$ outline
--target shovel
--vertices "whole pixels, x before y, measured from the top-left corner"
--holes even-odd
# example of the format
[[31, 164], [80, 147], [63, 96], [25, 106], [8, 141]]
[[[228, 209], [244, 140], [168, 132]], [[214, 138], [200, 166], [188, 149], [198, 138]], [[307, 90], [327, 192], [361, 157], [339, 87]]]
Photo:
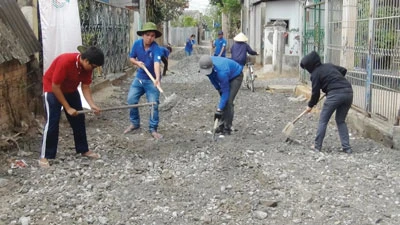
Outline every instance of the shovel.
[[[164, 96], [165, 100], [161, 105], [160, 103], [160, 108], [162, 108], [164, 110], [168, 110], [175, 106], [177, 102], [177, 96], [174, 92], [171, 96], [167, 97], [164, 92], [162, 88], [158, 85], [157, 88], [162, 94]], [[144, 67], [144, 64], [142, 68], [153, 82], [154, 83], [155, 83], [155, 79], [154, 78], [145, 66]]]
[[219, 121], [217, 117], [214, 122], [214, 125], [212, 131], [212, 137], [213, 141], [216, 141], [216, 136], [215, 138], [216, 134], [216, 130], [218, 126]]
[[[294, 124], [305, 114], [307, 113], [307, 109], [305, 110], [291, 122], [288, 123], [282, 131], [282, 133], [284, 133], [286, 137], [286, 140], [284, 141], [288, 141], [289, 139], [289, 137], [292, 132], [294, 128]], [[318, 101], [317, 103], [321, 101], [325, 96], [326, 95], [322, 95]]]
[[[120, 109], [135, 108], [146, 106], [152, 106], [156, 104], [155, 102], [149, 102], [151, 103], [136, 104], [120, 106], [114, 107], [104, 108], [100, 110], [101, 112], [106, 111], [116, 110]], [[78, 114], [82, 114], [92, 112], [94, 112], [94, 110], [89, 109], [87, 110], [82, 110], [78, 111], [77, 110]]]

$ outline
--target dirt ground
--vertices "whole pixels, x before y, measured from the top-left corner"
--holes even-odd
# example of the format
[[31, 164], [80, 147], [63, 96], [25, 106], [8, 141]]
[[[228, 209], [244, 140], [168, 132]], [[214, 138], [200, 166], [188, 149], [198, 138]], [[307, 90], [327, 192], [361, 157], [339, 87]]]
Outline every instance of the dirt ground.
[[[351, 224], [400, 224], [400, 152], [385, 147], [371, 140], [362, 138], [351, 130], [351, 142], [354, 153], [350, 155], [341, 152], [337, 131], [333, 122], [328, 128], [322, 152], [316, 153], [308, 149], [313, 141], [318, 121], [318, 110], [301, 118], [290, 136], [292, 141], [286, 142], [281, 130], [306, 108], [306, 102], [297, 100], [291, 93], [265, 91], [268, 84], [296, 84], [297, 78], [279, 77], [256, 80], [256, 90], [253, 94], [245, 87], [239, 91], [235, 104], [234, 132], [230, 136], [220, 137], [214, 143], [210, 133], [213, 123], [213, 116], [219, 96], [206, 77], [201, 77], [197, 75], [199, 54], [209, 51], [196, 48], [195, 55], [186, 58], [181, 50], [175, 50], [171, 56], [172, 64], [168, 73], [163, 79], [162, 86], [167, 96], [175, 93], [179, 96], [177, 105], [170, 110], [160, 112], [159, 132], [165, 136], [162, 140], [154, 140], [148, 132], [148, 119], [150, 112], [148, 108], [140, 108], [141, 129], [123, 136], [124, 129], [129, 125], [128, 110], [117, 110], [105, 112], [98, 116], [86, 114], [87, 131], [90, 148], [103, 156], [100, 160], [89, 160], [75, 154], [71, 130], [63, 115], [57, 159], [53, 160], [49, 169], [38, 168], [37, 163], [41, 142], [40, 134], [19, 144], [22, 150], [15, 149], [0, 153], [2, 158], [24, 159], [28, 164], [28, 168], [12, 169], [5, 162], [0, 171], [0, 224], [66, 224], [172, 224], [176, 225], [199, 224], [330, 224], [334, 225]], [[126, 104], [126, 98], [132, 76], [115, 85], [108, 87], [94, 94], [95, 101], [102, 107], [112, 107]]]

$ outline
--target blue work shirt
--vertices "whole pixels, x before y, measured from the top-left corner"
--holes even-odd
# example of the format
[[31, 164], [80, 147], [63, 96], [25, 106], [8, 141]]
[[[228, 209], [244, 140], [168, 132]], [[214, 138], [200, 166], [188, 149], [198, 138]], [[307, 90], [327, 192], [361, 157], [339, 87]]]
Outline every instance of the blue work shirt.
[[[144, 63], [149, 72], [152, 74], [155, 79], [156, 79], [154, 68], [154, 63], [157, 62], [161, 63], [161, 50], [157, 43], [153, 42], [150, 47], [147, 51], [144, 49], [144, 46], [143, 39], [138, 39], [140, 40], [135, 41], [132, 47], [130, 54], [129, 53], [130, 58], [134, 58]], [[140, 79], [150, 79], [144, 70], [140, 68], [138, 68], [137, 72], [136, 77]]]
[[168, 49], [165, 47], [160, 47], [161, 49], [161, 56], [167, 57], [168, 58], [170, 53]]
[[222, 54], [221, 53], [221, 57], [225, 57], [226, 53], [226, 49], [227, 41], [223, 38], [219, 38], [214, 41], [215, 50], [214, 55], [214, 56], [218, 56], [220, 53], [222, 48], [225, 47], [225, 48]]
[[193, 38], [192, 40], [189, 38], [186, 40], [185, 51], [190, 52], [192, 52], [193, 48], [194, 43], [195, 45], [195, 41]]
[[213, 85], [221, 94], [220, 102], [219, 103], [218, 108], [222, 110], [224, 109], [228, 101], [230, 93], [230, 81], [240, 75], [244, 67], [232, 60], [227, 58], [214, 56], [211, 56], [212, 61], [213, 65], [212, 73], [208, 75], [208, 77]]

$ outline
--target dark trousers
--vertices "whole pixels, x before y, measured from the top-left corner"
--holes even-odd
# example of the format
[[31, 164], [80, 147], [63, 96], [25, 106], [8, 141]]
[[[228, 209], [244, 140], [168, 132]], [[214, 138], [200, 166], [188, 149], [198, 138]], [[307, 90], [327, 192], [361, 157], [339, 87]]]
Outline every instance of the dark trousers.
[[331, 91], [327, 94], [320, 116], [317, 132], [315, 140], [315, 147], [320, 150], [325, 136], [328, 123], [333, 113], [336, 111], [335, 119], [337, 126], [340, 139], [343, 151], [344, 150], [352, 149], [349, 142], [349, 135], [347, 126], [345, 120], [347, 116], [348, 112], [351, 107], [353, 99], [353, 93], [348, 90], [339, 89]]
[[161, 75], [165, 76], [166, 74], [167, 69], [168, 71], [168, 58], [164, 56], [162, 56], [161, 59], [164, 65], [163, 74]]
[[229, 98], [227, 104], [224, 109], [222, 118], [221, 125], [223, 124], [224, 125], [224, 129], [230, 130], [231, 129], [234, 116], [234, 101], [237, 94], [241, 86], [241, 85], [243, 78], [243, 74], [241, 71], [240, 75], [230, 81], [230, 93]]
[[[45, 92], [44, 95], [44, 100], [46, 116], [47, 121], [43, 132], [43, 136], [42, 147], [41, 151], [40, 158], [54, 159], [56, 156], [58, 143], [59, 133], [59, 124], [61, 113], [61, 104], [53, 93]], [[65, 111], [66, 117], [69, 123], [72, 128], [73, 132], [75, 147], [77, 153], [84, 153], [88, 151], [88, 146], [86, 134], [85, 119], [84, 113], [77, 116], [71, 116]], [[69, 105], [77, 110], [82, 110], [82, 105], [79, 92], [75, 91], [76, 92], [64, 95]]]

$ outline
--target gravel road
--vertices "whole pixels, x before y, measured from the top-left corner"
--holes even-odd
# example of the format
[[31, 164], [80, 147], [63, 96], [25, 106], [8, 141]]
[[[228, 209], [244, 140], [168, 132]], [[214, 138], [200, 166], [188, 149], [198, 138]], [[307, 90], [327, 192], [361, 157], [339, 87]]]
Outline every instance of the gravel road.
[[[301, 118], [291, 135], [291, 141], [286, 142], [281, 130], [306, 108], [306, 103], [288, 93], [265, 90], [268, 84], [295, 84], [298, 80], [293, 78], [257, 79], [254, 94], [244, 87], [239, 91], [235, 106], [234, 132], [230, 136], [220, 137], [214, 143], [210, 133], [213, 123], [213, 115], [219, 96], [206, 77], [201, 77], [197, 75], [199, 54], [210, 52], [206, 49], [196, 48], [194, 56], [184, 57], [183, 50], [175, 50], [170, 57], [175, 62], [162, 84], [165, 93], [178, 95], [179, 103], [170, 110], [160, 112], [159, 132], [165, 137], [156, 142], [147, 131], [149, 108], [141, 108], [141, 129], [123, 136], [124, 129], [129, 125], [128, 109], [104, 112], [99, 116], [86, 114], [89, 147], [103, 156], [100, 160], [90, 160], [76, 155], [73, 148], [72, 132], [64, 116], [61, 123], [59, 147], [57, 158], [49, 169], [38, 168], [37, 163], [41, 141], [40, 134], [24, 141], [18, 149], [0, 152], [0, 158], [4, 162], [0, 172], [0, 224], [48, 225], [97, 224], [123, 225], [134, 224], [169, 224], [180, 225], [203, 224], [274, 224], [351, 225], [382, 224], [400, 224], [400, 152], [385, 147], [371, 140], [362, 138], [351, 130], [351, 142], [354, 153], [350, 155], [342, 153], [336, 127], [332, 122], [328, 128], [322, 153], [312, 152], [309, 148], [314, 138], [318, 119], [318, 110]], [[128, 77], [116, 85], [107, 87], [95, 94], [94, 99], [102, 107], [111, 107], [126, 104], [127, 93], [132, 77]], [[27, 168], [11, 169], [5, 161], [10, 158], [24, 159], [28, 164]]]

